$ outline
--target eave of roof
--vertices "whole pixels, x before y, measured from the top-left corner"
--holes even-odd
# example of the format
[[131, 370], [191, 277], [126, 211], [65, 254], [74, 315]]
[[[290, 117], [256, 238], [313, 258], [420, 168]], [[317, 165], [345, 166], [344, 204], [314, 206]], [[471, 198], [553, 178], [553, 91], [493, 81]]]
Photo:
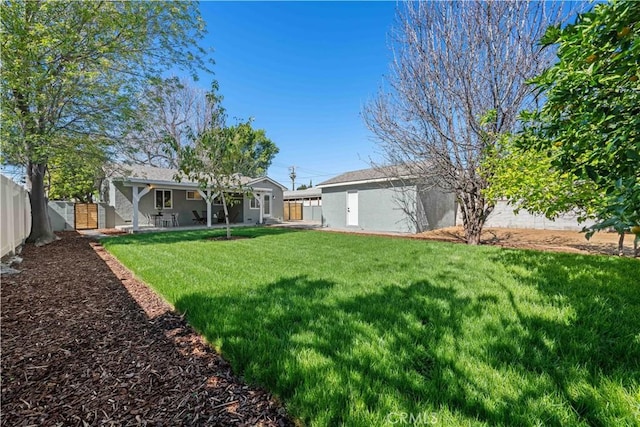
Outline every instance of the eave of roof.
[[[122, 182], [126, 186], [132, 186], [137, 184], [146, 185], [151, 185], [157, 187], [190, 188], [199, 188], [199, 183], [184, 179], [179, 182], [173, 178], [179, 171], [174, 169], [162, 168], [138, 165], [127, 165], [122, 168], [131, 174], [112, 177], [113, 180]], [[286, 191], [286, 187], [267, 176], [255, 178], [242, 176], [240, 178], [242, 185], [247, 185], [251, 186], [262, 181], [268, 181]], [[170, 180], [165, 178], [171, 177]]]
[[317, 187], [312, 187], [314, 188], [310, 188], [302, 190], [290, 190], [284, 191], [283, 197], [286, 199], [302, 198], [317, 197], [321, 197], [321, 189]]
[[153, 187], [194, 188], [199, 188], [199, 184], [195, 182], [183, 181], [184, 182], [173, 181], [157, 180], [153, 180], [145, 178], [131, 177], [118, 177], [113, 180], [122, 182], [126, 187], [133, 186], [137, 184], [144, 185], [150, 185]]
[[323, 188], [373, 183], [399, 181], [412, 178], [406, 169], [401, 166], [384, 166], [386, 167], [372, 168], [347, 172], [325, 181], [317, 185], [318, 188]]

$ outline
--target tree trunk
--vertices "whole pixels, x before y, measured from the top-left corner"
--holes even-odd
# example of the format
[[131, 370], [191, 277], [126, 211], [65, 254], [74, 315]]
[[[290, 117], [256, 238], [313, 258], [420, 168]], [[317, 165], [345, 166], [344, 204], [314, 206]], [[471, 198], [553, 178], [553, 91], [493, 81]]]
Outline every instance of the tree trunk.
[[479, 245], [481, 241], [481, 235], [487, 216], [493, 211], [494, 205], [487, 205], [486, 200], [480, 195], [475, 194], [471, 192], [466, 192], [458, 195], [458, 200], [461, 210], [466, 243], [470, 245]]
[[624, 248], [623, 243], [624, 245], [625, 232], [623, 231], [619, 233], [618, 250], [618, 256], [624, 256]]
[[223, 208], [225, 217], [226, 229], [226, 237], [228, 240], [231, 239], [231, 233], [228, 209], [225, 196], [223, 191], [222, 190], [221, 195], [221, 196], [223, 204]]
[[634, 248], [633, 256], [635, 257], [639, 257], [640, 255], [640, 225], [635, 225], [631, 227], [631, 231], [634, 235], [634, 240], [633, 244]]
[[46, 165], [29, 163], [27, 170], [27, 175], [29, 190], [32, 220], [31, 232], [27, 240], [27, 242], [40, 246], [50, 243], [59, 239], [53, 232], [48, 212], [48, 206], [44, 184]]
[[473, 218], [468, 221], [464, 231], [465, 231], [465, 239], [467, 244], [472, 245], [479, 245], [481, 242], [481, 236], [483, 225], [477, 218]]

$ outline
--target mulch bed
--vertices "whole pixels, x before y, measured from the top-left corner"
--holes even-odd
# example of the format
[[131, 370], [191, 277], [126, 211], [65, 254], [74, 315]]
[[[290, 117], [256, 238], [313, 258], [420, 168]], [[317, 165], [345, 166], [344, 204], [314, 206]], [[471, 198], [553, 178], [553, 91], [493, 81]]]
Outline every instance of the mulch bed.
[[23, 252], [24, 262], [17, 267], [22, 273], [2, 276], [1, 291], [1, 355], [2, 426], [23, 426], [152, 425], [156, 426], [201, 425], [289, 426], [294, 424], [277, 401], [265, 391], [245, 384], [234, 375], [229, 365], [218, 355], [163, 301], [107, 254], [97, 242], [73, 232], [59, 233], [62, 239], [43, 247], [27, 246]]

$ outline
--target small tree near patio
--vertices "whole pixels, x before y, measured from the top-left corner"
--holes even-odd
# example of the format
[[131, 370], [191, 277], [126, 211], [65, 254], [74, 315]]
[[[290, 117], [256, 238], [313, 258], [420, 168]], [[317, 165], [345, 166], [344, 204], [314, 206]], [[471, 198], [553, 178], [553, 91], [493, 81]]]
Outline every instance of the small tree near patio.
[[[179, 163], [179, 172], [175, 179], [187, 178], [199, 183], [201, 189], [209, 189], [214, 192], [210, 197], [220, 197], [223, 207], [227, 232], [226, 237], [230, 240], [231, 234], [228, 207], [235, 202], [229, 197], [230, 193], [244, 193], [251, 194], [251, 189], [246, 187], [242, 180], [242, 176], [264, 176], [273, 158], [279, 151], [275, 144], [267, 138], [264, 130], [251, 128], [251, 119], [229, 127], [224, 125], [218, 126], [213, 126], [194, 137], [194, 143], [189, 146], [183, 147]], [[213, 123], [223, 123], [223, 109], [219, 106], [214, 113]], [[215, 89], [209, 96], [218, 100]]]

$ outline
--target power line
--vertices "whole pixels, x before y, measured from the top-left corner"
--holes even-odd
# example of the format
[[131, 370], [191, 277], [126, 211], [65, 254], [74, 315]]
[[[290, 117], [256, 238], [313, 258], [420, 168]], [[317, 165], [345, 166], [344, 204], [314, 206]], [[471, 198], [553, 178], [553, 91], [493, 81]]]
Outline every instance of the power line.
[[295, 189], [295, 184], [296, 174], [295, 170], [296, 166], [294, 165], [293, 165], [289, 167], [290, 172], [289, 176], [292, 182], [292, 191], [296, 190]]
[[[328, 176], [335, 176], [340, 173], [335, 172], [331, 172], [321, 171], [304, 167], [298, 166], [294, 166], [296, 170], [296, 178], [308, 178]], [[292, 166], [288, 166], [281, 163], [274, 162], [270, 166], [270, 168], [288, 169], [286, 170], [291, 171]], [[299, 171], [308, 172], [303, 176], [298, 175]]]

